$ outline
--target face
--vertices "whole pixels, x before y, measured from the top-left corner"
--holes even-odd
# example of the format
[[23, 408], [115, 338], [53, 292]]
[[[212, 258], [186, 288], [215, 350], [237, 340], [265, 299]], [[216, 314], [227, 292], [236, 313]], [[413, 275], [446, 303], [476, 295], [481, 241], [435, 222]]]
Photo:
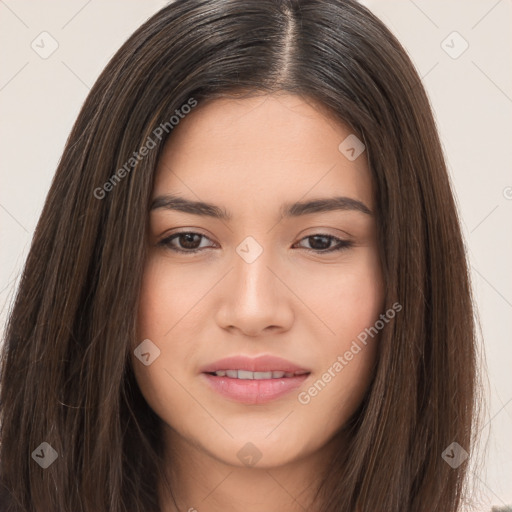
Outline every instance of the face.
[[149, 223], [148, 254], [145, 266], [138, 313], [138, 336], [132, 354], [137, 381], [148, 404], [164, 422], [176, 446], [192, 446], [205, 455], [238, 467], [258, 458], [258, 467], [281, 466], [320, 450], [349, 419], [363, 399], [372, 375], [378, 337], [364, 336], [382, 313], [384, 288], [379, 261], [371, 179], [365, 156], [346, 149], [351, 131], [315, 103], [295, 95], [277, 94], [240, 99], [218, 99], [199, 104], [171, 133], [160, 159], [156, 174]]

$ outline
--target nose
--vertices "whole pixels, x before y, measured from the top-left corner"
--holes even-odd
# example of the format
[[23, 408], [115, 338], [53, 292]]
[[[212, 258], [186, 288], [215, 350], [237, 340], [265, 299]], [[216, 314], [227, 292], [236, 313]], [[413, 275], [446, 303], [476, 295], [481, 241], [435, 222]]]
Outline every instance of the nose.
[[265, 250], [255, 261], [249, 262], [235, 253], [233, 260], [234, 267], [225, 278], [222, 290], [222, 295], [216, 315], [216, 319], [219, 326], [230, 331], [238, 331], [247, 336], [255, 337], [267, 334], [273, 334], [290, 329], [294, 319], [293, 302], [293, 294], [287, 286], [283, 277], [271, 255], [271, 250]]

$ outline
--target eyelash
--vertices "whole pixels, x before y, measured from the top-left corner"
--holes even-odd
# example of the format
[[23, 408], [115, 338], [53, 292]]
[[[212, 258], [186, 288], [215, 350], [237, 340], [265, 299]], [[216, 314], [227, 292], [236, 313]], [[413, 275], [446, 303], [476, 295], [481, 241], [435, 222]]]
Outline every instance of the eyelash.
[[[323, 237], [333, 241], [338, 242], [338, 245], [333, 248], [319, 250], [304, 248], [306, 251], [321, 254], [346, 250], [354, 246], [353, 241], [343, 240], [335, 236], [321, 233], [315, 233], [315, 234], [307, 236], [298, 241], [300, 242], [305, 239], [317, 237]], [[209, 240], [205, 235], [195, 232], [183, 231], [172, 235], [161, 240], [157, 245], [162, 246], [178, 253], [187, 254], [194, 254], [202, 251], [205, 249], [210, 249], [211, 247], [189, 250], [179, 249], [171, 245], [172, 240], [176, 239], [181, 235], [198, 235]]]

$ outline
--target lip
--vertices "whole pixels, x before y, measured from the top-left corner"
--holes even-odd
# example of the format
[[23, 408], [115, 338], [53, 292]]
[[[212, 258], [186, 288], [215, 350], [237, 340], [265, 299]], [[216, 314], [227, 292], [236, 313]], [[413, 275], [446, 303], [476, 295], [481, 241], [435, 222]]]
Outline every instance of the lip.
[[[279, 398], [298, 388], [309, 376], [311, 372], [307, 369], [281, 358], [268, 355], [263, 355], [255, 358], [243, 356], [233, 356], [219, 360], [206, 366], [201, 369], [201, 376], [212, 389], [226, 398], [240, 403], [253, 405], [266, 403]], [[268, 379], [239, 379], [213, 375], [211, 373], [220, 370], [243, 370], [255, 372], [281, 371], [288, 372], [305, 372], [304, 374], [288, 377]]]
[[271, 379], [251, 380], [244, 380], [226, 377], [215, 376], [204, 372], [201, 376], [205, 378], [210, 387], [219, 394], [234, 401], [246, 404], [261, 404], [269, 402], [285, 395], [301, 386], [304, 381], [309, 377], [310, 373], [292, 377]]
[[257, 357], [237, 356], [233, 356], [221, 359], [200, 369], [201, 373], [209, 373], [222, 370], [243, 370], [255, 372], [280, 371], [291, 372], [297, 372], [301, 371], [310, 373], [309, 369], [297, 365], [287, 360], [275, 356], [267, 355], [262, 355]]

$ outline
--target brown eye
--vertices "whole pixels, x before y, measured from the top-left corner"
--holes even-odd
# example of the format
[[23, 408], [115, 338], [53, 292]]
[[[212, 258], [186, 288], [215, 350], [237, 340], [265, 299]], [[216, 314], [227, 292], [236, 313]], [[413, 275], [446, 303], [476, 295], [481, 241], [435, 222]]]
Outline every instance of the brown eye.
[[190, 232], [180, 232], [165, 238], [158, 243], [159, 246], [163, 246], [177, 252], [190, 253], [194, 253], [209, 247], [201, 247], [201, 239], [210, 240], [200, 233]]
[[[308, 240], [311, 247], [302, 247], [307, 250], [321, 253], [338, 251], [342, 250], [347, 249], [353, 246], [353, 242], [347, 240], [343, 240], [338, 238], [331, 235], [323, 234], [314, 234], [316, 235], [311, 235], [304, 238], [300, 241]], [[332, 242], [336, 242], [335, 247], [331, 246]]]

